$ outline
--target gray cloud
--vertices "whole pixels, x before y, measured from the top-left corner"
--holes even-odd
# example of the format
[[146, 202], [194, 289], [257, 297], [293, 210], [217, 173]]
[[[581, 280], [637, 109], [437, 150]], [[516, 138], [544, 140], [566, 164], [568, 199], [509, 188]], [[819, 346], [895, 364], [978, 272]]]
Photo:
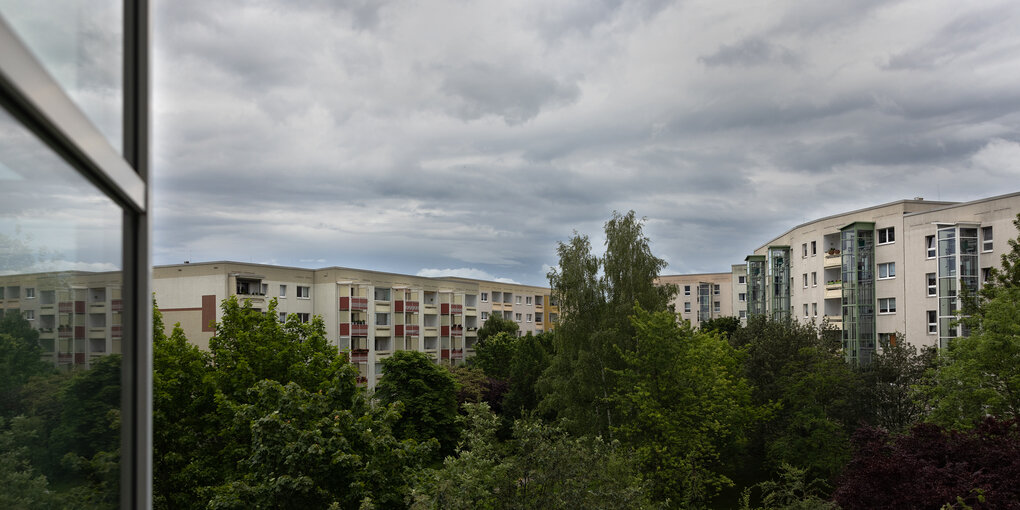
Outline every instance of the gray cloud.
[[645, 215], [656, 253], [670, 261], [670, 271], [721, 271], [793, 224], [846, 210], [913, 196], [963, 200], [1015, 189], [1020, 168], [1010, 164], [1020, 152], [1020, 36], [1012, 32], [1017, 8], [990, 0], [941, 10], [916, 0], [895, 3], [779, 2], [764, 7], [719, 3], [710, 7], [655, 1], [466, 3], [453, 0], [332, 3], [265, 0], [240, 7], [220, 0], [160, 2], [155, 15], [155, 263], [223, 259], [317, 266], [334, 264], [414, 274], [425, 267], [462, 269], [533, 284], [543, 284], [546, 266], [556, 265], [555, 244], [578, 230], [598, 245], [602, 225], [614, 209]]

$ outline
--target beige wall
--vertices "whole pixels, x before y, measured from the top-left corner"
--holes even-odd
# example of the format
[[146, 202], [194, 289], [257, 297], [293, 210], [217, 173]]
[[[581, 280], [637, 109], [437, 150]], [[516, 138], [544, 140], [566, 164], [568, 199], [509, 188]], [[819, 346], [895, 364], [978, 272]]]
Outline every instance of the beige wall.
[[[657, 283], [675, 284], [679, 288], [673, 303], [676, 311], [680, 318], [687, 320], [695, 327], [699, 326], [697, 294], [699, 283], [704, 282], [719, 286], [719, 294], [712, 294], [710, 312], [712, 318], [721, 317], [738, 316], [733, 307], [734, 295], [733, 277], [732, 273], [714, 273], [679, 275], [664, 275], [657, 278]], [[685, 311], [685, 303], [690, 303], [690, 312]], [[714, 305], [717, 301], [719, 305], [719, 311], [715, 312]], [[685, 287], [690, 287], [689, 295], [685, 293]]]

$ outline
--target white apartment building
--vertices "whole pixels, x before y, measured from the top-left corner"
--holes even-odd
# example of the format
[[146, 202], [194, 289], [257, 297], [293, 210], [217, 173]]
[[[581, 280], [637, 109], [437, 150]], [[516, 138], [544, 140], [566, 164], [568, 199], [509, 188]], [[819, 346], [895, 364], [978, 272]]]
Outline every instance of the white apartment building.
[[221, 261], [160, 266], [153, 268], [153, 288], [167, 328], [179, 322], [190, 340], [205, 349], [222, 314], [219, 305], [223, 299], [233, 295], [251, 302], [253, 307], [265, 311], [270, 300], [276, 298], [280, 321], [295, 313], [304, 322], [316, 315], [323, 317], [328, 337], [358, 366], [361, 380], [372, 387], [381, 375], [381, 361], [398, 350], [422, 351], [438, 362], [457, 364], [473, 354], [478, 329], [493, 312], [518, 323], [521, 334], [541, 332], [552, 329], [558, 310], [551, 304], [549, 288], [458, 278], [434, 278], [339, 267], [311, 269]]
[[690, 322], [692, 326], [698, 327], [704, 322], [714, 318], [738, 315], [738, 309], [734, 307], [735, 292], [740, 292], [738, 286], [733, 283], [734, 272], [679, 275], [664, 275], [657, 278], [656, 283], [676, 285], [678, 291], [672, 303], [675, 311], [679, 317]]
[[[1020, 211], [1020, 192], [963, 203], [904, 200], [822, 218], [794, 227], [759, 247], [741, 268], [746, 284], [745, 290], [734, 289], [735, 293], [746, 292], [746, 314], [765, 313], [776, 319], [791, 318], [807, 322], [825, 322], [841, 330], [844, 348], [850, 361], [868, 363], [882, 338], [896, 343], [904, 336], [910, 344], [946, 346], [950, 338], [968, 334], [955, 324], [961, 307], [957, 296], [964, 285], [974, 291], [987, 280], [989, 269], [1001, 265], [1001, 255], [1009, 250], [1007, 240], [1018, 235], [1012, 222]], [[741, 276], [735, 272], [733, 282]]]

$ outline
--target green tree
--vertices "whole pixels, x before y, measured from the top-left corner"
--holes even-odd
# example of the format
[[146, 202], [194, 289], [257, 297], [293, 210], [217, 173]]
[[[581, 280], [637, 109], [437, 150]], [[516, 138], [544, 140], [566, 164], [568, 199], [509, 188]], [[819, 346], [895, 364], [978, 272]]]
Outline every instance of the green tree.
[[459, 432], [456, 427], [457, 407], [455, 380], [447, 370], [435, 364], [426, 354], [415, 351], [399, 351], [382, 361], [383, 376], [375, 388], [375, 397], [384, 405], [399, 404], [400, 417], [392, 427], [397, 438], [426, 442], [433, 438], [438, 441], [439, 447], [437, 460], [453, 452]]
[[740, 355], [719, 335], [692, 331], [687, 324], [679, 325], [670, 311], [647, 312], [638, 307], [632, 320], [636, 330], [636, 350], [625, 354], [626, 369], [620, 372], [621, 383], [616, 396], [623, 420], [616, 429], [624, 442], [633, 447], [644, 476], [649, 480], [655, 500], [672, 502], [685, 507], [700, 507], [708, 503], [722, 487], [732, 485], [732, 481], [722, 472], [725, 466], [720, 456], [743, 440], [743, 430], [769, 412], [766, 406], [753, 406], [750, 386], [743, 376]]
[[701, 323], [699, 329], [705, 332], [716, 332], [721, 334], [726, 338], [728, 338], [741, 328], [741, 323], [739, 318], [733, 317], [718, 317], [707, 320]]
[[484, 344], [487, 339], [500, 333], [506, 333], [513, 337], [517, 336], [519, 328], [518, 324], [512, 320], [503, 318], [498, 312], [494, 312], [486, 320], [477, 332], [477, 336], [478, 344]]
[[24, 411], [18, 394], [23, 385], [33, 376], [40, 375], [53, 372], [53, 366], [41, 360], [43, 351], [39, 344], [39, 332], [32, 327], [30, 323], [19, 314], [7, 313], [0, 318], [0, 417], [10, 417]]
[[536, 409], [540, 401], [537, 385], [539, 379], [550, 363], [549, 347], [553, 333], [544, 333], [537, 335], [528, 334], [519, 339], [510, 363], [509, 376], [509, 389], [503, 401], [503, 408], [508, 418], [518, 418]]
[[481, 368], [488, 377], [503, 379], [508, 379], [510, 372], [510, 366], [520, 338], [505, 331], [500, 331], [488, 337], [483, 341], [479, 341], [475, 347], [475, 354], [472, 360], [472, 365]]
[[646, 492], [629, 457], [629, 451], [617, 443], [607, 442], [600, 438], [585, 437], [577, 438], [534, 418], [515, 421], [513, 428], [512, 439], [505, 443], [498, 442], [496, 435], [500, 420], [485, 404], [468, 404], [464, 438], [455, 456], [447, 457], [441, 468], [426, 471], [416, 480], [411, 499], [411, 509], [563, 509], [586, 508], [596, 509], [649, 508]]
[[871, 365], [859, 368], [859, 400], [864, 407], [861, 413], [869, 423], [893, 432], [905, 432], [915, 423], [923, 419], [927, 411], [925, 401], [914, 389], [924, 382], [926, 372], [934, 367], [937, 354], [937, 350], [933, 347], [918, 348], [907, 343], [902, 335], [897, 335], [899, 341], [894, 344], [884, 341], [881, 351], [874, 356]]
[[0, 416], [0, 488], [0, 508], [21, 509], [29, 510], [58, 508], [62, 502], [60, 497], [52, 490], [46, 477], [36, 470], [30, 460], [30, 448], [25, 445], [35, 443], [38, 428], [24, 416], [19, 416], [8, 422]]
[[635, 304], [649, 311], [667, 310], [676, 291], [674, 285], [655, 285], [655, 279], [667, 263], [651, 254], [650, 241], [643, 233], [643, 222], [631, 211], [624, 215], [616, 212], [605, 225], [606, 251], [602, 258], [593, 255], [588, 237], [576, 234], [568, 243], [558, 244], [559, 267], [549, 273], [551, 289], [558, 300], [561, 317], [555, 332], [555, 354], [540, 384], [544, 395], [541, 407], [544, 412], [556, 414], [574, 432], [609, 434], [615, 425], [612, 395], [617, 385], [615, 375], [625, 364], [621, 353], [634, 350], [634, 328], [629, 318]]
[[251, 428], [251, 443], [239, 465], [239, 475], [212, 490], [208, 507], [225, 509], [276, 508], [371, 508], [375, 505], [385, 508], [401, 507], [409, 491], [408, 480], [430, 454], [431, 446], [410, 440], [400, 441], [391, 433], [391, 426], [399, 416], [395, 408], [373, 406], [358, 395], [353, 400], [344, 382], [334, 381], [335, 386], [311, 392], [292, 382], [286, 385], [266, 379], [249, 390], [249, 403], [238, 405], [235, 417], [238, 426]]

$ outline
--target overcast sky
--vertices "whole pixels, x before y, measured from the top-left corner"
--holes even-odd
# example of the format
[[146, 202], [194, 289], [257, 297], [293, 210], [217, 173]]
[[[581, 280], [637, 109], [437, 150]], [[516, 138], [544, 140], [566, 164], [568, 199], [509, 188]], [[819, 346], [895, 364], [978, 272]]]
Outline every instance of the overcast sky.
[[1020, 2], [1008, 1], [613, 1], [264, 1], [178, 0], [154, 3], [155, 264], [224, 259], [310, 267], [337, 265], [423, 275], [455, 274], [544, 285], [557, 245], [577, 231], [588, 235], [601, 253], [601, 227], [614, 209], [644, 216], [655, 254], [669, 261], [668, 273], [726, 271], [756, 247], [798, 223], [847, 210], [911, 197], [962, 201], [1020, 190]]

